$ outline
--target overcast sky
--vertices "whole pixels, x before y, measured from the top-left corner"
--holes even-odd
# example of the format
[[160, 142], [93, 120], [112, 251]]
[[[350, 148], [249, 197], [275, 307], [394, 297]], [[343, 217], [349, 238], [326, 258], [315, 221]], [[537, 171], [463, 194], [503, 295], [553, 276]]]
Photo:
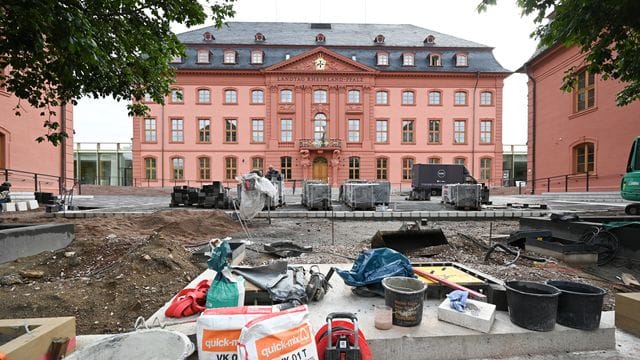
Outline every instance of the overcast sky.
[[[489, 7], [488, 11], [478, 15], [476, 7], [480, 0], [299, 0], [238, 0], [235, 4], [236, 15], [231, 21], [329, 22], [411, 24], [493, 47], [495, 57], [502, 66], [515, 72], [534, 52], [537, 43], [528, 36], [535, 27], [531, 17], [521, 17], [521, 12], [513, 0], [500, 0], [496, 6]], [[130, 142], [132, 137], [132, 120], [127, 116], [126, 103], [118, 103], [111, 99], [81, 99], [74, 109], [75, 142]], [[503, 100], [503, 144], [525, 144], [527, 140], [527, 100], [526, 75], [514, 74], [505, 80]], [[183, 26], [174, 26], [174, 32], [179, 33], [188, 30]]]

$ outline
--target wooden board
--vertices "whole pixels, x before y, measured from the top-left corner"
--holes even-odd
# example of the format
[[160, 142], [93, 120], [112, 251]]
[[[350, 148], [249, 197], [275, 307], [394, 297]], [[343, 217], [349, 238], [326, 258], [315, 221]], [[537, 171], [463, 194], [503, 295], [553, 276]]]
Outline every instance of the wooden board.
[[640, 337], [640, 292], [636, 292], [634, 293], [615, 293], [615, 300], [616, 307], [615, 311], [615, 323], [616, 327]]
[[[4, 353], [8, 360], [35, 359], [40, 359], [45, 357], [49, 351], [52, 340], [57, 337], [67, 337], [70, 339], [67, 352], [69, 353], [75, 349], [76, 326], [75, 321], [75, 317], [60, 317], [58, 318], [41, 318], [19, 319], [4, 319], [0, 320], [0, 333], [11, 336], [18, 335], [17, 337], [0, 346], [0, 353]], [[25, 324], [29, 329], [29, 333], [24, 333]]]
[[[437, 276], [444, 279], [460, 284], [476, 284], [480, 285], [485, 283], [484, 281], [472, 275], [457, 268], [450, 266], [422, 266], [420, 267], [415, 267], [418, 269]], [[434, 284], [435, 281], [418, 276], [420, 280], [427, 284]]]

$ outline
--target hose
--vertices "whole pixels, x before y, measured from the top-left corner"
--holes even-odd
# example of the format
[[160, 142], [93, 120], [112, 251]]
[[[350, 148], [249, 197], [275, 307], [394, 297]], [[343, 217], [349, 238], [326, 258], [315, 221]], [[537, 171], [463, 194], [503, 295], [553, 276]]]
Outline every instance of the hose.
[[528, 255], [524, 255], [520, 254], [520, 250], [515, 250], [508, 246], [498, 243], [490, 247], [485, 255], [484, 260], [485, 264], [489, 260], [492, 253], [498, 248], [499, 248], [508, 253], [517, 257], [514, 260], [506, 264], [507, 265], [513, 264], [520, 257], [533, 261], [540, 262], [546, 262], [546, 259], [539, 257]]

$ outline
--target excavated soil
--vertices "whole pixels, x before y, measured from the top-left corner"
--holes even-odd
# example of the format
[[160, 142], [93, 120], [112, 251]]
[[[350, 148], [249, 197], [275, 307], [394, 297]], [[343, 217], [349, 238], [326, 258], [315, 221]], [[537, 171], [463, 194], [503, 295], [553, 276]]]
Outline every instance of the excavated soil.
[[[78, 334], [114, 333], [130, 330], [138, 316], [148, 317], [202, 271], [202, 264], [198, 264], [184, 246], [206, 242], [210, 239], [231, 236], [237, 240], [248, 240], [244, 265], [258, 265], [273, 261], [273, 257], [264, 253], [263, 243], [289, 240], [301, 245], [310, 245], [314, 252], [287, 259], [290, 263], [316, 264], [323, 263], [351, 264], [360, 251], [368, 248], [371, 237], [379, 230], [396, 230], [404, 223], [397, 221], [344, 221], [288, 219], [274, 219], [270, 225], [266, 220], [256, 220], [248, 224], [248, 232], [221, 211], [169, 209], [146, 215], [135, 215], [123, 218], [108, 217], [81, 219], [45, 218], [43, 212], [0, 214], [0, 223], [71, 223], [75, 224], [76, 238], [67, 248], [53, 253], [48, 252], [0, 265], [0, 318], [76, 316]], [[441, 228], [450, 244], [424, 248], [409, 255], [414, 262], [438, 261], [459, 262], [503, 280], [532, 280], [563, 279], [583, 282], [606, 288], [612, 294], [616, 287], [611, 282], [553, 260], [541, 263], [521, 258], [509, 265], [515, 256], [495, 252], [488, 263], [484, 263], [485, 247], [490, 243], [489, 235], [507, 234], [518, 229], [518, 221], [440, 221], [427, 223], [423, 228]], [[606, 295], [604, 310], [614, 308], [613, 295]], [[340, 281], [337, 276], [331, 281]]]

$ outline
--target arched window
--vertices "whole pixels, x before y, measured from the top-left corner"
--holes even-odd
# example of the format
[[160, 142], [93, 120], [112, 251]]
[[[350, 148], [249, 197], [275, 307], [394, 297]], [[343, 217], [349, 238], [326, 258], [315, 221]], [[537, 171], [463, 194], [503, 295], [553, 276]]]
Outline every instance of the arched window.
[[251, 100], [252, 104], [264, 104], [264, 91], [259, 89], [255, 89], [257, 90], [252, 90], [251, 94], [252, 94]]
[[288, 89], [284, 89], [280, 91], [280, 102], [283, 103], [292, 103], [293, 101], [293, 94], [292, 90]]
[[359, 179], [360, 177], [360, 158], [356, 156], [352, 156], [354, 157], [349, 157], [349, 179]]
[[480, 171], [481, 171], [480, 175], [480, 179], [485, 180], [491, 180], [491, 171], [492, 159], [490, 158], [481, 158], [480, 161]]
[[388, 105], [388, 92], [386, 91], [377, 91], [376, 94], [376, 105]]
[[466, 159], [462, 157], [456, 157], [454, 160], [454, 164], [461, 165], [466, 165]]
[[585, 142], [577, 145], [573, 147], [573, 162], [574, 164], [573, 169], [574, 173], [580, 173], [593, 172], [595, 167], [594, 143], [590, 142]]
[[440, 164], [441, 162], [441, 158], [437, 157], [431, 157], [428, 159], [428, 163], [431, 164]]
[[319, 141], [324, 141], [326, 140], [327, 118], [325, 114], [323, 113], [317, 113], [314, 118], [314, 140]]
[[266, 38], [262, 33], [259, 32], [255, 34], [255, 41], [258, 42], [263, 42], [267, 39]]
[[459, 106], [463, 106], [467, 105], [467, 92], [465, 91], [456, 91], [454, 94], [454, 105]]
[[183, 180], [184, 178], [184, 158], [180, 157], [175, 157], [171, 159], [172, 177], [173, 180]]
[[480, 105], [483, 106], [492, 106], [493, 104], [493, 93], [489, 91], [484, 91], [480, 93]]
[[320, 33], [316, 35], [315, 41], [318, 42], [324, 43], [326, 40], [326, 38], [324, 34]]
[[174, 88], [172, 89], [171, 90], [171, 103], [184, 103], [184, 98], [182, 89], [178, 88]]
[[237, 159], [234, 157], [226, 157], [225, 160], [225, 179], [228, 180], [234, 180], [237, 174]]
[[327, 103], [327, 91], [325, 90], [316, 90], [314, 91], [313, 102], [316, 103], [323, 104]]
[[252, 170], [261, 171], [259, 172], [264, 173], [264, 158], [260, 157], [256, 157], [252, 158]]
[[148, 180], [154, 180], [157, 178], [156, 169], [156, 159], [151, 157], [146, 157], [148, 158], [144, 158], [144, 163], [145, 169], [144, 167], [145, 179]]
[[262, 64], [263, 62], [263, 51], [261, 50], [252, 50], [251, 53], [251, 64]]
[[209, 104], [211, 101], [210, 89], [198, 89], [198, 103], [201, 104]]
[[385, 37], [381, 34], [380, 34], [376, 36], [374, 40], [374, 43], [379, 44], [383, 44], [385, 41]]
[[442, 96], [441, 91], [437, 91], [433, 90], [435, 91], [429, 91], [428, 98], [428, 104], [431, 105], [442, 105]]
[[412, 158], [407, 157], [402, 159], [402, 180], [411, 180], [412, 178], [412, 168], [414, 163], [414, 159]]
[[238, 100], [237, 95], [237, 91], [234, 89], [226, 89], [224, 92], [225, 97], [224, 99], [224, 103], [227, 104], [237, 104]]
[[208, 157], [200, 157], [198, 158], [199, 170], [199, 179], [202, 180], [207, 180], [211, 179], [210, 158]]
[[348, 94], [347, 102], [351, 104], [356, 104], [360, 103], [360, 91], [358, 90], [350, 90], [349, 89]]
[[386, 158], [377, 158], [376, 161], [376, 179], [379, 180], [388, 180], [388, 159]]
[[408, 90], [402, 92], [402, 105], [414, 105], [415, 103], [415, 95], [414, 91]]

